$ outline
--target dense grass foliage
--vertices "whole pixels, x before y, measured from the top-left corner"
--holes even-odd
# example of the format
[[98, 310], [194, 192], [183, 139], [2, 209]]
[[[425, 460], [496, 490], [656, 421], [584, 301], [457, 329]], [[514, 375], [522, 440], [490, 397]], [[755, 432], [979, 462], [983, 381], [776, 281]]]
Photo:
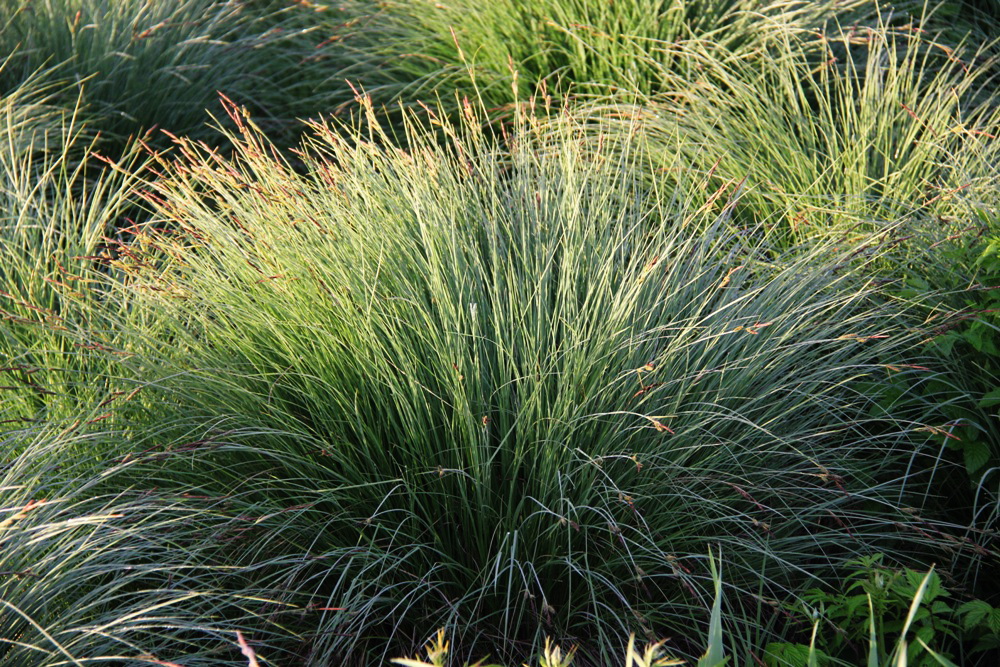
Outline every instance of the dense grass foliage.
[[[709, 182], [720, 194], [740, 182], [743, 191], [737, 216], [748, 223], [785, 227], [791, 243], [851, 229], [870, 233], [912, 216], [974, 221], [980, 201], [992, 202], [998, 183], [996, 166], [1000, 161], [1000, 108], [993, 93], [998, 80], [991, 76], [985, 48], [954, 51], [912, 29], [900, 30], [851, 29], [828, 35], [787, 36], [756, 57], [720, 60], [695, 43], [676, 53], [700, 73], [696, 81], [664, 71], [670, 93], [645, 98], [643, 104], [625, 111], [618, 104], [608, 112], [594, 111], [607, 123], [624, 116], [641, 123], [649, 136], [660, 137], [665, 162], [661, 170], [669, 174], [678, 150], [685, 151], [688, 168], [709, 176]], [[824, 53], [825, 62], [815, 65], [815, 53]]]
[[[259, 614], [268, 601], [253, 597], [254, 581], [219, 558], [229, 534], [246, 526], [237, 509], [247, 510], [237, 498], [210, 498], [172, 491], [155, 491], [152, 484], [137, 490], [128, 462], [114, 456], [124, 450], [121, 439], [111, 435], [84, 435], [71, 429], [22, 431], [4, 434], [3, 445], [24, 453], [4, 464], [0, 479], [0, 573], [0, 628], [0, 663], [7, 665], [113, 664], [118, 665], [178, 664], [168, 660], [182, 656], [183, 665], [247, 664], [240, 656], [234, 629], [252, 623], [259, 635], [266, 631]], [[80, 453], [88, 450], [104, 470], [95, 476], [92, 462]], [[219, 580], [228, 581], [229, 592], [219, 591]]]
[[52, 69], [52, 76], [69, 82], [61, 102], [72, 106], [81, 95], [86, 113], [114, 147], [122, 147], [126, 139], [154, 127], [208, 139], [206, 108], [220, 115], [219, 91], [252, 106], [262, 121], [286, 132], [294, 132], [295, 118], [326, 111], [331, 99], [343, 100], [350, 90], [343, 79], [317, 86], [325, 77], [302, 61], [315, 55], [315, 46], [325, 38], [311, 36], [319, 26], [310, 3], [241, 2], [214, 0], [117, 0], [109, 3], [103, 0], [2, 0], [0, 6], [0, 54], [12, 56], [0, 76], [0, 91], [13, 90], [25, 76], [42, 69]]
[[[974, 488], [964, 501], [974, 508], [978, 527], [992, 526], [996, 516], [996, 482], [991, 478], [1000, 458], [991, 393], [997, 388], [989, 291], [995, 280], [988, 238], [995, 238], [1000, 190], [1000, 108], [996, 100], [996, 40], [954, 48], [942, 42], [939, 34], [908, 26], [880, 30], [852, 28], [825, 35], [789, 36], [785, 42], [772, 41], [768, 56], [720, 61], [693, 43], [684, 48], [682, 56], [699, 67], [702, 76], [693, 83], [673, 74], [672, 93], [646, 97], [640, 105], [592, 106], [590, 119], [604, 128], [639, 123], [664, 157], [655, 179], [691, 180], [690, 171], [703, 174], [719, 208], [736, 189], [741, 193], [734, 215], [739, 224], [769, 226], [783, 245], [809, 243], [822, 236], [850, 243], [873, 233], [879, 239], [858, 252], [890, 252], [894, 258], [881, 273], [897, 298], [923, 303], [935, 336], [929, 345], [944, 356], [931, 365], [944, 373], [920, 386], [921, 399], [945, 407], [950, 431], [941, 443], [967, 467]], [[690, 170], [674, 169], [677, 151], [685, 151]], [[893, 413], [901, 414], [901, 404], [889, 401]], [[817, 51], [829, 57], [816, 66]]]
[[[595, 663], [609, 660], [631, 628], [662, 636], [699, 622], [701, 559], [712, 543], [723, 545], [726, 581], [743, 594], [730, 616], [731, 631], [749, 645], [758, 645], [776, 630], [760, 626], [763, 601], [792, 593], [864, 545], [934, 554], [934, 543], [907, 531], [904, 507], [924, 504], [921, 465], [902, 477], [897, 471], [935, 453], [920, 425], [868, 417], [881, 378], [909, 360], [921, 333], [880, 303], [861, 262], [850, 272], [835, 270], [857, 252], [821, 244], [774, 258], [767, 240], [730, 231], [727, 211], [715, 215], [674, 191], [648, 187], [633, 176], [647, 156], [624, 138], [608, 137], [605, 154], [580, 150], [578, 125], [536, 133], [523, 119], [504, 149], [490, 149], [471, 108], [463, 127], [444, 126], [454, 141], [440, 148], [415, 124], [404, 151], [387, 144], [370, 110], [365, 126], [335, 132], [320, 124], [300, 155], [304, 173], [289, 170], [238, 109], [231, 112], [245, 135], [232, 138], [234, 161], [182, 141], [179, 160], [160, 164], [150, 199], [158, 216], [115, 263], [130, 276], [126, 289], [150, 294], [149, 308], [168, 312], [173, 357], [163, 360], [169, 398], [148, 408], [161, 423], [195, 424], [192, 415], [279, 434], [256, 446], [281, 452], [282, 460], [252, 454], [213, 455], [204, 480], [185, 468], [183, 481], [222, 494], [263, 485], [260, 496], [318, 508], [308, 552], [298, 552], [282, 577], [290, 589], [343, 609], [324, 620], [310, 650], [318, 664], [372, 650], [408, 650], [426, 624], [445, 626], [457, 645], [493, 645], [494, 654], [507, 655], [512, 637], [536, 647], [543, 631], [562, 638], [593, 637], [578, 654]], [[295, 542], [275, 536], [272, 558], [289, 559]], [[293, 487], [265, 492], [274, 479], [297, 479]], [[492, 641], [485, 627], [497, 627], [504, 642]], [[324, 560], [341, 563], [334, 578]]]
[[[941, 36], [946, 50], [961, 43], [981, 45], [996, 56], [996, 10], [965, 0], [949, 0], [928, 5], [922, 0], [876, 3], [853, 0], [810, 2], [795, 0], [630, 0], [622, 3], [587, 0], [501, 0], [486, 3], [473, 0], [389, 0], [376, 3], [358, 0], [316, 7], [320, 36], [326, 35], [313, 56], [323, 67], [334, 68], [328, 85], [339, 85], [346, 76], [380, 104], [414, 104], [440, 99], [448, 109], [457, 112], [456, 94], [478, 97], [495, 118], [507, 116], [513, 103], [540, 91], [561, 100], [622, 95], [626, 100], [676, 91], [677, 75], [690, 84], [704, 76], [704, 63], [693, 62], [685, 55], [693, 46], [702, 50], [711, 63], [756, 59], [769, 54], [773, 43], [793, 34], [827, 34], [879, 26], [919, 30], [930, 36]], [[822, 64], [828, 57], [821, 51], [813, 51], [813, 67]]]
[[[84, 353], [87, 347], [102, 345], [107, 337], [109, 323], [127, 312], [124, 302], [111, 309], [104, 308], [105, 294], [93, 272], [107, 239], [124, 220], [123, 215], [132, 207], [127, 190], [135, 178], [115, 172], [87, 152], [93, 144], [93, 132], [82, 126], [76, 114], [63, 109], [56, 100], [61, 89], [43, 77], [34, 77], [4, 98], [0, 111], [3, 133], [0, 149], [0, 314], [4, 318], [0, 346], [4, 390], [0, 395], [0, 416], [5, 424], [21, 424], [61, 418], [76, 419], [76, 396], [100, 397], [109, 365], [100, 361], [94, 369]], [[133, 165], [138, 156], [133, 152], [123, 163]]]
[[573, 648], [574, 665], [653, 664], [633, 646], [638, 635], [667, 655], [709, 667], [720, 664], [975, 664], [1000, 644], [996, 518], [1000, 515], [996, 288], [1000, 179], [997, 12], [985, 2], [816, 3], [733, 0], [410, 2], [0, 0], [0, 665], [366, 665], [425, 650], [429, 664], [477, 660], [566, 665], [551, 643]]
[[[543, 79], [556, 94], [620, 91], [647, 94], [662, 90], [661, 66], [672, 63], [670, 47], [693, 38], [713, 44], [713, 52], [727, 56], [752, 51], [773, 25], [814, 28], [834, 15], [825, 3], [730, 0], [638, 0], [622, 3], [552, 0], [526, 3], [509, 0], [487, 3], [464, 0], [442, 3], [430, 0], [379, 2], [379, 11], [363, 17], [341, 44], [355, 58], [346, 71], [379, 100], [412, 99], [454, 89], [468, 91], [475, 89], [490, 108], [513, 103], [512, 93], [526, 98]], [[851, 1], [842, 10], [856, 9], [864, 3]]]

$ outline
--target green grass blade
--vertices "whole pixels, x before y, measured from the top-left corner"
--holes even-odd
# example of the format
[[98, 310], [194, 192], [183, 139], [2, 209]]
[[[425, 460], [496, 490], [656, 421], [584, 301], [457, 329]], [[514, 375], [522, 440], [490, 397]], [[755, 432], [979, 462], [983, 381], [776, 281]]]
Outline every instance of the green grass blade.
[[868, 648], [867, 667], [879, 667], [879, 650], [875, 624], [875, 615], [871, 596], [869, 593], [867, 597], [869, 612], [869, 635]]
[[708, 644], [705, 654], [698, 661], [698, 667], [720, 667], [728, 662], [728, 658], [725, 654], [724, 645], [724, 638], [722, 624], [722, 583], [720, 570], [721, 566], [721, 552], [718, 566], [710, 549], [709, 554], [709, 563], [715, 594], [710, 619], [708, 639]]

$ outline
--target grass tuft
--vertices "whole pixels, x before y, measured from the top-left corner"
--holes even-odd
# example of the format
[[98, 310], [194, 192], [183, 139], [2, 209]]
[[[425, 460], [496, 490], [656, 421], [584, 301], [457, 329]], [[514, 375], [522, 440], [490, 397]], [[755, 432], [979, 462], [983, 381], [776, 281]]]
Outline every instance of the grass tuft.
[[[727, 218], [631, 176], [650, 157], [642, 146], [609, 134], [602, 154], [579, 142], [582, 128], [569, 120], [559, 130], [524, 117], [501, 149], [479, 130], [474, 111], [459, 127], [437, 119], [450, 145], [428, 139], [421, 121], [412, 115], [406, 150], [392, 146], [366, 106], [367, 122], [352, 128], [317, 124], [299, 155], [301, 174], [282, 160], [242, 109], [231, 107], [236, 158], [228, 159], [181, 139], [174, 160], [162, 159], [149, 200], [157, 215], [120, 254], [128, 293], [159, 313], [171, 349], [141, 362], [160, 365], [164, 398], [152, 402], [149, 419], [185, 427], [220, 418], [257, 433], [241, 447], [191, 451], [200, 464], [180, 466], [183, 483], [225, 494], [238, 489], [287, 506], [308, 506], [291, 539], [275, 533], [251, 558], [280, 563], [287, 602], [333, 608], [308, 630], [309, 660], [316, 664], [363, 655], [411, 653], [428, 625], [443, 627], [458, 650], [522, 659], [548, 635], [571, 642], [589, 636], [577, 659], [598, 662], [620, 653], [629, 631], [664, 637], [707, 622], [711, 576], [703, 555], [710, 545], [723, 545], [732, 607], [728, 627], [750, 644], [779, 629], [761, 621], [765, 599], [787, 597], [829, 575], [841, 560], [874, 549], [932, 555], [937, 538], [912, 530], [904, 507], [925, 497], [919, 464], [900, 476], [908, 461], [933, 456], [922, 424], [869, 416], [887, 375], [912, 360], [919, 333], [880, 301], [857, 249], [820, 244], [779, 255], [765, 234], [735, 234]], [[701, 649], [679, 640], [676, 651], [692, 655]]]

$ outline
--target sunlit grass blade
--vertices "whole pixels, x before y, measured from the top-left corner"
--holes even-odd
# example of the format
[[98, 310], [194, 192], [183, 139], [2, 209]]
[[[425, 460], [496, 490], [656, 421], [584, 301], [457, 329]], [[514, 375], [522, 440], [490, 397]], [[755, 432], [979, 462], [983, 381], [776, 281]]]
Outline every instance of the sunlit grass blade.
[[714, 587], [714, 600], [710, 618], [706, 652], [698, 661], [698, 667], [720, 667], [728, 662], [728, 658], [725, 654], [722, 624], [722, 585], [721, 574], [710, 549], [709, 554], [710, 571]]

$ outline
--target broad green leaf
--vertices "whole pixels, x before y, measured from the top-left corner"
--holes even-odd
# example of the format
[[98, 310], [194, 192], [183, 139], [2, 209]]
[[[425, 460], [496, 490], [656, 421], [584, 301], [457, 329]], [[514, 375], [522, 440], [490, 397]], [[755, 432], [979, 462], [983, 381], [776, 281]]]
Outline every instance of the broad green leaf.
[[781, 667], [806, 667], [809, 662], [811, 647], [801, 644], [781, 643], [775, 642], [767, 645], [765, 649], [765, 660], [768, 665], [781, 665]]
[[955, 332], [951, 331], [937, 336], [930, 341], [930, 345], [939, 353], [945, 356], [951, 356], [955, 343], [963, 339]]
[[[951, 606], [945, 602], [938, 600], [931, 605], [931, 613], [935, 616], [951, 614], [952, 610]], [[947, 594], [947, 591], [944, 591], [944, 594]]]
[[932, 570], [926, 574], [915, 570], [907, 569], [905, 573], [907, 585], [902, 588], [904, 595], [911, 596], [915, 596], [919, 594], [922, 586], [923, 587], [922, 602], [931, 602], [938, 597], [941, 591], [940, 577]]
[[1000, 608], [994, 608], [990, 613], [987, 620], [989, 627], [992, 632], [996, 634], [1000, 634]]
[[1000, 404], [1000, 388], [998, 388], [983, 395], [983, 396], [978, 402], [978, 406], [981, 408], [988, 408]]
[[968, 442], [963, 449], [963, 453], [966, 467], [969, 474], [974, 474], [988, 463], [991, 457], [991, 453], [989, 445], [982, 441], [977, 440]]
[[957, 611], [962, 618], [962, 626], [967, 632], [987, 619], [994, 610], [992, 606], [984, 601], [976, 599], [965, 603], [960, 606]]
[[[931, 643], [936, 633], [934, 628], [931, 624], [921, 626], [914, 631], [914, 639], [922, 642]], [[911, 651], [919, 652], [919, 646], [915, 645], [911, 645]]]
[[976, 321], [961, 335], [979, 352], [994, 356], [1000, 354], [1000, 351], [995, 344], [996, 332], [991, 328], [979, 321]]

